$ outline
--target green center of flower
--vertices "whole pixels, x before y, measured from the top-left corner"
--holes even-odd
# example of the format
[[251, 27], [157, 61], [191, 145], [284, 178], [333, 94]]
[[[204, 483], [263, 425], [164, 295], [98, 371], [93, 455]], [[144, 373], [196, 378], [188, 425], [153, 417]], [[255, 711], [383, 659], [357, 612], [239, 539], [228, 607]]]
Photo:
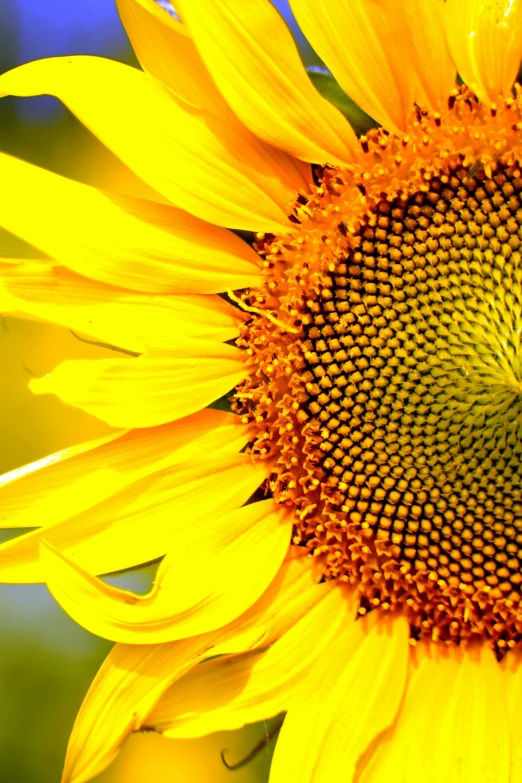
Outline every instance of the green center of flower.
[[496, 587], [504, 596], [519, 588], [522, 578], [522, 259], [520, 251], [522, 233], [521, 178], [519, 170], [499, 168], [492, 178], [468, 179], [462, 168], [445, 177], [432, 179], [429, 191], [381, 203], [361, 222], [358, 246], [322, 280], [322, 290], [308, 303], [313, 317], [303, 344], [308, 373], [306, 410], [319, 441], [324, 492], [346, 516], [347, 523], [369, 529], [376, 540], [388, 543], [403, 573], [424, 571], [442, 587], [470, 585], [476, 590]]

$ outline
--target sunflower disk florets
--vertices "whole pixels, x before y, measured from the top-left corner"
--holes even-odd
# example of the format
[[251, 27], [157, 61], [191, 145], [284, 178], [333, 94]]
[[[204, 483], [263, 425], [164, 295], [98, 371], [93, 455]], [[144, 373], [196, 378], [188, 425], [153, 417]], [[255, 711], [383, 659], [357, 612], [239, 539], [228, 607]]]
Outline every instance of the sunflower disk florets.
[[235, 404], [253, 430], [252, 454], [275, 462], [269, 488], [278, 501], [295, 508], [294, 542], [306, 545], [320, 561], [326, 577], [358, 586], [361, 613], [377, 607], [406, 613], [415, 635], [454, 642], [477, 636], [487, 638], [500, 650], [515, 643], [522, 635], [522, 351], [522, 174], [520, 138], [522, 115], [518, 95], [498, 107], [484, 108], [468, 90], [454, 91], [443, 115], [415, 111], [407, 135], [400, 140], [379, 130], [362, 137], [363, 162], [346, 169], [322, 168], [313, 192], [300, 194], [291, 217], [296, 227], [290, 236], [259, 235], [258, 246], [266, 276], [266, 284], [243, 295], [243, 304], [252, 314], [238, 343], [249, 354], [250, 378], [237, 392]]

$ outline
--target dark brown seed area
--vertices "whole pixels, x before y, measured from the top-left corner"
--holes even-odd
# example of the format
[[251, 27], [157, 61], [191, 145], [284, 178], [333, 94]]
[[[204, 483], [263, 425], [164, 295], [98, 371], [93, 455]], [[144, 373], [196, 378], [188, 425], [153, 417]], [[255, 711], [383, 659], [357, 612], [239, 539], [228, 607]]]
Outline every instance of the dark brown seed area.
[[504, 594], [519, 590], [522, 579], [522, 266], [521, 259], [522, 221], [520, 172], [512, 170], [498, 170], [492, 178], [466, 181], [465, 170], [455, 171], [446, 184], [434, 178], [428, 193], [418, 193], [402, 201], [384, 202], [366, 217], [360, 231], [360, 246], [322, 280], [322, 289], [309, 305], [314, 317], [303, 344], [306, 364], [314, 379], [307, 384], [307, 413], [319, 426], [324, 484], [340, 492], [342, 509], [349, 520], [370, 529], [376, 539], [396, 545], [398, 564], [409, 571], [426, 570], [447, 585], [463, 583], [480, 590], [486, 586], [498, 588]]
[[[296, 204], [297, 228], [294, 237], [261, 237], [259, 247], [267, 274], [267, 284], [244, 295], [245, 308], [252, 313], [238, 344], [247, 352], [250, 377], [237, 391], [235, 407], [253, 429], [252, 455], [273, 461], [270, 489], [279, 502], [295, 509], [294, 542], [306, 546], [322, 567], [324, 577], [351, 584], [358, 591], [361, 613], [376, 608], [406, 613], [414, 635], [455, 642], [478, 636], [488, 639], [499, 652], [522, 637], [522, 173], [516, 158], [472, 168], [457, 154], [443, 166], [415, 175], [420, 186], [370, 193], [363, 170], [359, 181], [333, 169], [326, 170], [314, 194]], [[377, 160], [388, 140], [380, 134], [370, 141], [370, 152]]]

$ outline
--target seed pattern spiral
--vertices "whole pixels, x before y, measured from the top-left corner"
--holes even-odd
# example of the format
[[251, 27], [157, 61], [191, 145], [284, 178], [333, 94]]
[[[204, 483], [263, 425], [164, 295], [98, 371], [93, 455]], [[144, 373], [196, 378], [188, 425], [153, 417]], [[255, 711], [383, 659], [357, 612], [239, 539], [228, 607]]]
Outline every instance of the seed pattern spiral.
[[308, 327], [303, 345], [307, 367], [314, 378], [305, 385], [310, 397], [305, 408], [317, 423], [321, 439], [323, 482], [341, 493], [342, 509], [353, 522], [370, 527], [377, 539], [395, 544], [399, 564], [409, 570], [427, 570], [448, 584], [472, 584], [477, 591], [490, 584], [509, 594], [522, 583], [522, 385], [520, 340], [522, 333], [521, 283], [522, 179], [512, 170], [499, 171], [488, 181], [462, 182], [463, 169], [452, 172], [447, 183], [434, 179], [429, 190], [392, 203], [385, 201], [366, 217], [360, 229], [361, 246], [324, 279], [321, 294], [309, 303], [314, 322]]
[[361, 614], [376, 608], [406, 613], [415, 639], [422, 636], [449, 643], [476, 637], [487, 638], [499, 653], [522, 639], [522, 169], [518, 138], [522, 123], [520, 97], [486, 111], [467, 90], [453, 93], [443, 116], [416, 111], [407, 136], [399, 141], [378, 130], [361, 139], [366, 161], [343, 170], [327, 167], [315, 171], [320, 182], [308, 193], [299, 193], [291, 217], [296, 229], [289, 235], [257, 237], [266, 283], [242, 295], [243, 308], [251, 313], [238, 344], [246, 353], [250, 376], [236, 391], [234, 406], [252, 430], [251, 457], [271, 461], [272, 471], [268, 487], [278, 502], [294, 508], [294, 542], [307, 547], [322, 569], [323, 577], [351, 584], [358, 591]]

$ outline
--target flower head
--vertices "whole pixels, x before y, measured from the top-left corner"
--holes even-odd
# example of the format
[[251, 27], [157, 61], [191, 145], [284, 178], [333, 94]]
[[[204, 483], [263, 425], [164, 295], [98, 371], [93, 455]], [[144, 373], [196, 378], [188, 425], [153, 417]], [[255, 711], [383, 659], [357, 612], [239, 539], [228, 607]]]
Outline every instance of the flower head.
[[[144, 72], [102, 59], [72, 56], [29, 64], [0, 77], [0, 92], [17, 95], [54, 94], [159, 194], [157, 202], [104, 194], [3, 155], [2, 225], [51, 255], [54, 261], [4, 262], [0, 268], [2, 309], [62, 323], [122, 353], [111, 359], [67, 362], [31, 385], [37, 393], [52, 393], [123, 430], [40, 461], [5, 477], [1, 498], [8, 527], [39, 526], [37, 530], [3, 545], [2, 579], [46, 582], [61, 605], [87, 629], [118, 642], [91, 687], [72, 734], [63, 782], [82, 783], [104, 769], [130, 731], [151, 727], [175, 737], [194, 736], [286, 713], [269, 781], [465, 781], [508, 783], [520, 777], [517, 712], [520, 690], [522, 493], [521, 486], [522, 101], [515, 80], [522, 53], [522, 12], [519, 0], [293, 0], [292, 7], [305, 34], [337, 80], [337, 96], [348, 95], [371, 119], [360, 139], [339, 109], [318, 93], [303, 67], [290, 34], [269, 0], [178, 0], [179, 20], [150, 0], [118, 0], [118, 7]], [[163, 557], [152, 592], [142, 597], [106, 585], [97, 575]], [[206, 407], [231, 390], [233, 414]], [[250, 245], [229, 229], [256, 233]]]

